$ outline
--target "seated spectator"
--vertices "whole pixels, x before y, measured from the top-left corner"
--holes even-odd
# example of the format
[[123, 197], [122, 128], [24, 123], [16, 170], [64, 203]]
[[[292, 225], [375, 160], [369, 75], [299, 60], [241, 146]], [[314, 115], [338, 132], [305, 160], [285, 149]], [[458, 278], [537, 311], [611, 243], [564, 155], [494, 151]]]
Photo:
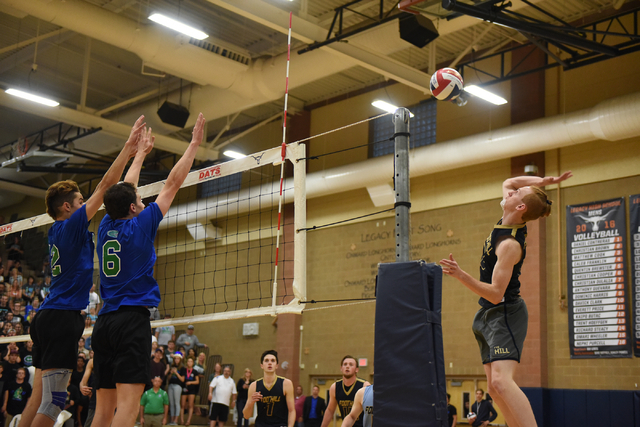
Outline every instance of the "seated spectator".
[[14, 325], [14, 329], [16, 333], [17, 336], [24, 335], [25, 333], [22, 323], [15, 323]]
[[[81, 337], [78, 342], [78, 353], [80, 353], [84, 354], [85, 358], [84, 357], [85, 361], [88, 357], [89, 355], [89, 351], [86, 347], [85, 349], [85, 338], [83, 337]], [[74, 385], [78, 386], [79, 382], [78, 380], [78, 384], [74, 383]]]
[[31, 302], [35, 294], [35, 279], [33, 276], [29, 276], [26, 283], [23, 285], [22, 290], [22, 298], [26, 305], [27, 304]]
[[18, 354], [17, 362], [21, 364], [22, 365], [20, 356], [19, 355], [19, 350], [20, 350], [16, 342], [10, 342], [4, 350], [2, 359], [6, 361], [10, 360], [9, 359], [9, 356], [12, 350], [17, 350]]
[[13, 268], [17, 269], [20, 275], [22, 275], [23, 271], [22, 267], [21, 266], [21, 262], [22, 261], [18, 260], [14, 262], [13, 267]]
[[32, 321], [37, 311], [40, 307], [40, 299], [37, 295], [31, 302], [30, 304], [25, 307], [25, 321], [30, 324], [31, 324]]
[[3, 294], [0, 298], [0, 320], [4, 322], [6, 319], [6, 315], [8, 312], [12, 312], [12, 311], [9, 305], [9, 298], [7, 295]]
[[[11, 287], [10, 292], [13, 291], [15, 285], [16, 289], [21, 289], [21, 287], [23, 283], [23, 277], [19, 272], [17, 268], [13, 268], [11, 271], [11, 274], [9, 279], [9, 283]], [[22, 295], [20, 290], [20, 294], [15, 296], [21, 298]]]
[[192, 348], [187, 351], [187, 356], [185, 357], [193, 359], [195, 362], [196, 356], [197, 358], [196, 354], [195, 349]]
[[176, 342], [176, 346], [184, 346], [185, 350], [189, 351], [188, 350], [196, 347], [201, 346], [207, 347], [207, 345], [199, 342], [198, 338], [194, 333], [194, 329], [195, 329], [193, 325], [188, 325], [186, 333], [180, 335]]
[[26, 341], [24, 346], [19, 352], [19, 356], [24, 366], [27, 367], [33, 366], [33, 341], [29, 340], [27, 341]]
[[[5, 381], [6, 383], [14, 381], [16, 377], [17, 370], [23, 367], [19, 360], [19, 354], [17, 348], [13, 348], [7, 356], [7, 360], [3, 360], [2, 363], [4, 369], [4, 373], [6, 377]], [[26, 377], [28, 381], [28, 371]]]
[[45, 276], [43, 286], [42, 284], [41, 293], [41, 299], [44, 300], [49, 293], [50, 292], [51, 280], [51, 276]]
[[[16, 301], [15, 299], [12, 309], [12, 311], [14, 315], [14, 319], [20, 318], [20, 322], [24, 322], [26, 316], [25, 315], [25, 309], [21, 301], [22, 300], [17, 299]], [[16, 321], [14, 320], [14, 324]]]
[[94, 325], [96, 323], [97, 319], [97, 309], [92, 307], [90, 308], [89, 309], [89, 313], [88, 311], [87, 318], [89, 318], [91, 320], [91, 324]]
[[26, 406], [28, 400], [31, 396], [32, 389], [27, 380], [27, 370], [22, 367], [17, 370], [15, 379], [4, 384], [2, 413], [6, 414], [5, 425], [8, 426], [16, 415], [21, 414]]
[[51, 276], [52, 272], [51, 271], [49, 256], [48, 255], [44, 257], [42, 269], [40, 273], [40, 276], [44, 277], [45, 276]]
[[177, 352], [178, 352], [183, 355], [187, 354], [186, 353], [186, 351], [184, 347], [184, 346], [179, 346]]
[[22, 259], [24, 252], [19, 236], [15, 235], [10, 243], [8, 240], [6, 245], [7, 251], [7, 257], [8, 261], [7, 265], [10, 270], [12, 268], [16, 261], [20, 261]]
[[204, 376], [204, 374], [206, 370], [206, 354], [202, 351], [198, 356], [194, 368], [198, 373], [199, 375]]

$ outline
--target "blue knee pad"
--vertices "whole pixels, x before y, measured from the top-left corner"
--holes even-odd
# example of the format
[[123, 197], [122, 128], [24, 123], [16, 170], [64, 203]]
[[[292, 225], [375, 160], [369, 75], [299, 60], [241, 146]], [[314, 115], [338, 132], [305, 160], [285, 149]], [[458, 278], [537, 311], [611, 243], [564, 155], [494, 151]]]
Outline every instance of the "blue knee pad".
[[64, 409], [67, 396], [67, 389], [72, 370], [66, 369], [53, 369], [42, 373], [42, 401], [37, 413], [42, 414], [55, 421], [62, 410]]

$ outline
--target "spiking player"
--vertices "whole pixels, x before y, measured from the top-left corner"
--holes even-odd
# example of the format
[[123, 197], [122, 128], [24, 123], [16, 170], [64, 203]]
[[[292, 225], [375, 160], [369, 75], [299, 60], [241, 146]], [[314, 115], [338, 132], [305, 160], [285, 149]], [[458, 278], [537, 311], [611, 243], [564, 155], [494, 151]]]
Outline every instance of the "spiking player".
[[89, 293], [93, 283], [93, 262], [94, 252], [93, 233], [88, 231], [89, 223], [103, 203], [103, 197], [107, 189], [118, 181], [129, 159], [136, 154], [141, 136], [145, 131], [144, 115], [135, 122], [123, 148], [89, 199], [85, 202], [77, 184], [71, 180], [56, 182], [48, 188], [45, 198], [47, 212], [55, 221], [48, 233], [52, 282], [49, 293], [31, 324], [30, 332], [33, 343], [33, 362], [36, 369], [33, 386], [33, 393], [22, 415], [20, 426], [52, 426], [65, 405], [68, 381], [76, 364], [79, 340], [84, 330], [84, 321], [80, 313], [89, 304]]
[[526, 254], [526, 222], [550, 215], [551, 202], [540, 187], [559, 183], [571, 177], [570, 170], [559, 177], [544, 177], [526, 176], [507, 179], [503, 184], [502, 217], [485, 242], [481, 259], [480, 280], [474, 278], [459, 267], [452, 254], [448, 258], [440, 261], [444, 273], [455, 278], [479, 296], [481, 308], [476, 314], [472, 328], [479, 345], [490, 394], [503, 412], [509, 426], [524, 427], [536, 426], [536, 422], [529, 400], [512, 378], [519, 363], [528, 325], [528, 314], [526, 305], [520, 296], [520, 286], [519, 277]]
[[264, 374], [262, 378], [250, 384], [248, 391], [248, 395], [249, 399], [243, 410], [243, 415], [245, 419], [250, 419], [253, 414], [254, 403], [257, 402], [258, 410], [258, 415], [255, 422], [255, 427], [293, 427], [296, 421], [295, 400], [293, 384], [290, 380], [276, 375], [276, 371], [278, 367], [278, 356], [276, 350], [266, 350], [261, 357], [261, 366]]

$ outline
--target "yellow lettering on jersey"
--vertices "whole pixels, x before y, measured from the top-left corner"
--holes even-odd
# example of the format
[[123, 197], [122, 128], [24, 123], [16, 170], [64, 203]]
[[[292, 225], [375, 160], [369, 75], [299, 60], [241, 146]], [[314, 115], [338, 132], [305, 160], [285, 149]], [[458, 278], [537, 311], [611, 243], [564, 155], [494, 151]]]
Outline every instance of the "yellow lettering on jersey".
[[373, 413], [373, 408], [372, 406], [369, 406], [365, 407], [365, 409], [366, 413], [372, 415]]

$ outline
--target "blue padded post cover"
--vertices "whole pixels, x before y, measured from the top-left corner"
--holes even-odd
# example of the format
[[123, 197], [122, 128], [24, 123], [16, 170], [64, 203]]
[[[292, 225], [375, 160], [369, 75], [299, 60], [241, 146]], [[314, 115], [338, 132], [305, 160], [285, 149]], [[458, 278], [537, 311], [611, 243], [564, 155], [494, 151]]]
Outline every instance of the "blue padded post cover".
[[428, 264], [423, 261], [379, 264], [376, 303], [375, 334], [374, 415], [375, 425], [389, 427], [393, 426], [414, 427], [447, 427], [446, 380], [445, 376], [441, 321], [442, 269], [435, 264]]

